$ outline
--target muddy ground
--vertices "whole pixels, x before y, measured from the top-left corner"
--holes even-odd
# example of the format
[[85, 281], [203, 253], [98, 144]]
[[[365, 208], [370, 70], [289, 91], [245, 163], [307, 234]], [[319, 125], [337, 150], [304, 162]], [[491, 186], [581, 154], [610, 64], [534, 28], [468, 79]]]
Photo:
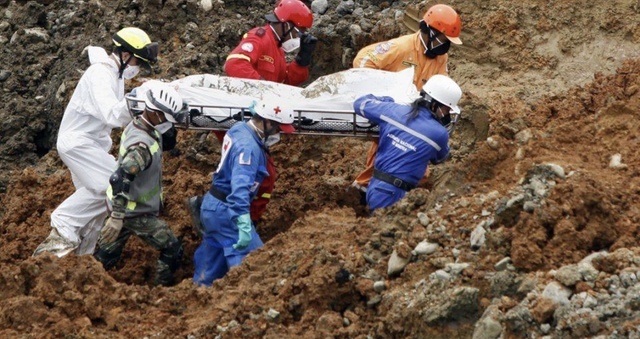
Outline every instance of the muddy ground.
[[[450, 74], [463, 87], [463, 120], [452, 137], [453, 159], [432, 169], [430, 178], [395, 206], [370, 217], [358, 203], [358, 195], [346, 188], [364, 164], [368, 139], [288, 136], [272, 150], [280, 173], [274, 198], [258, 230], [266, 244], [209, 289], [192, 286], [192, 255], [199, 241], [182, 204], [183, 198], [206, 191], [219, 158], [216, 138], [204, 132], [181, 131], [177, 151], [164, 156], [168, 223], [186, 247], [176, 287], [152, 287], [156, 253], [136, 239], [129, 243], [117, 268], [107, 272], [91, 257], [29, 257], [49, 232], [50, 212], [74, 190], [68, 172], [55, 152], [55, 137], [64, 108], [87, 62], [81, 51], [88, 43], [108, 47], [110, 35], [122, 26], [138, 25], [161, 43], [162, 60], [147, 77], [171, 80], [197, 73], [221, 73], [226, 55], [248, 29], [263, 22], [261, 18], [274, 5], [270, 2], [242, 1], [0, 1], [0, 118], [0, 336], [27, 338], [53, 337], [80, 338], [185, 338], [450, 338], [640, 336], [640, 247], [640, 153], [640, 2], [627, 0], [586, 4], [580, 1], [449, 1], [462, 15], [464, 45], [450, 49]], [[434, 2], [352, 1], [328, 0], [328, 11], [317, 15], [313, 31], [320, 39], [311, 78], [348, 68], [359, 47], [404, 33], [400, 13], [408, 3], [426, 9]], [[547, 290], [561, 284], [568, 302]], [[400, 271], [389, 273], [389, 264], [400, 261]], [[577, 279], [568, 277], [575, 267], [580, 268]], [[617, 304], [615, 312], [597, 308]], [[597, 301], [595, 306], [583, 300], [589, 297]]]

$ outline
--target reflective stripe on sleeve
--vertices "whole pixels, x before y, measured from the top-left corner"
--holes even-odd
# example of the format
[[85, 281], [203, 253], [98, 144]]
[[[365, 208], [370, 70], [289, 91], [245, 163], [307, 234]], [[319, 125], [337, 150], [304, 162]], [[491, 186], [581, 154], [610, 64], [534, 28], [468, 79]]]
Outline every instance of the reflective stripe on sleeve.
[[226, 59], [226, 60], [238, 58], [236, 59], [243, 59], [248, 61], [251, 62], [251, 58], [243, 54], [230, 54]]
[[433, 147], [438, 151], [442, 150], [441, 149], [441, 148], [436, 142], [424, 135], [419, 133], [416, 131], [386, 116], [382, 115], [381, 116], [381, 120], [382, 120], [408, 133], [426, 142]]

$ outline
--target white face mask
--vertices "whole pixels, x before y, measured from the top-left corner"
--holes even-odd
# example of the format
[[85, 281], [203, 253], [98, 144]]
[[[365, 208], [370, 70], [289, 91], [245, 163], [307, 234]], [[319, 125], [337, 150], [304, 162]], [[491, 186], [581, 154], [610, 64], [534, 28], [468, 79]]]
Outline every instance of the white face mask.
[[265, 146], [268, 148], [272, 146], [280, 141], [280, 133], [275, 133], [277, 134], [269, 135], [267, 138], [265, 142]]
[[166, 121], [158, 125], [154, 126], [154, 130], [155, 128], [160, 134], [164, 134], [165, 133], [172, 128], [173, 124], [172, 122]]
[[124, 77], [122, 78], [129, 80], [133, 78], [139, 73], [140, 69], [140, 67], [136, 65], [128, 65], [123, 72], [122, 76]]
[[282, 47], [284, 51], [284, 52], [288, 53], [292, 52], [300, 47], [300, 38], [291, 38], [282, 43]]

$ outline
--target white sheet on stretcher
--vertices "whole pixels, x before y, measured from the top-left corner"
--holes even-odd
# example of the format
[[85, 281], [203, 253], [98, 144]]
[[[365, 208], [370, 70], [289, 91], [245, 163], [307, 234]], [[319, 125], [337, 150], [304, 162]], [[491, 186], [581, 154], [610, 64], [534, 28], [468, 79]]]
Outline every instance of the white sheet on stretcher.
[[[303, 117], [316, 121], [337, 120], [353, 121], [353, 115], [333, 113], [338, 112], [353, 113], [353, 103], [358, 97], [368, 94], [392, 97], [398, 103], [410, 103], [420, 96], [413, 82], [413, 67], [399, 72], [392, 72], [363, 68], [355, 68], [320, 77], [304, 88], [266, 81], [235, 78], [225, 76], [206, 74], [188, 76], [170, 83], [193, 108], [202, 105], [241, 108], [249, 107], [254, 100], [269, 97], [280, 97], [296, 111], [301, 111]], [[220, 121], [229, 117], [229, 109], [204, 108], [203, 114]], [[154, 81], [144, 83], [138, 90], [144, 93]], [[364, 117], [356, 116], [356, 122], [369, 122]]]

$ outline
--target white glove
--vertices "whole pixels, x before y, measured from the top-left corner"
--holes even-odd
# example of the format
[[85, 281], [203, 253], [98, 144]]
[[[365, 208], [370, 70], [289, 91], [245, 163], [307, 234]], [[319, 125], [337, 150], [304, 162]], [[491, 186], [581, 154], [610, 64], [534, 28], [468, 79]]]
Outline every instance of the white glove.
[[119, 218], [115, 218], [111, 216], [106, 219], [104, 226], [102, 227], [99, 241], [99, 245], [102, 246], [109, 244], [116, 240], [123, 226], [124, 219]]

